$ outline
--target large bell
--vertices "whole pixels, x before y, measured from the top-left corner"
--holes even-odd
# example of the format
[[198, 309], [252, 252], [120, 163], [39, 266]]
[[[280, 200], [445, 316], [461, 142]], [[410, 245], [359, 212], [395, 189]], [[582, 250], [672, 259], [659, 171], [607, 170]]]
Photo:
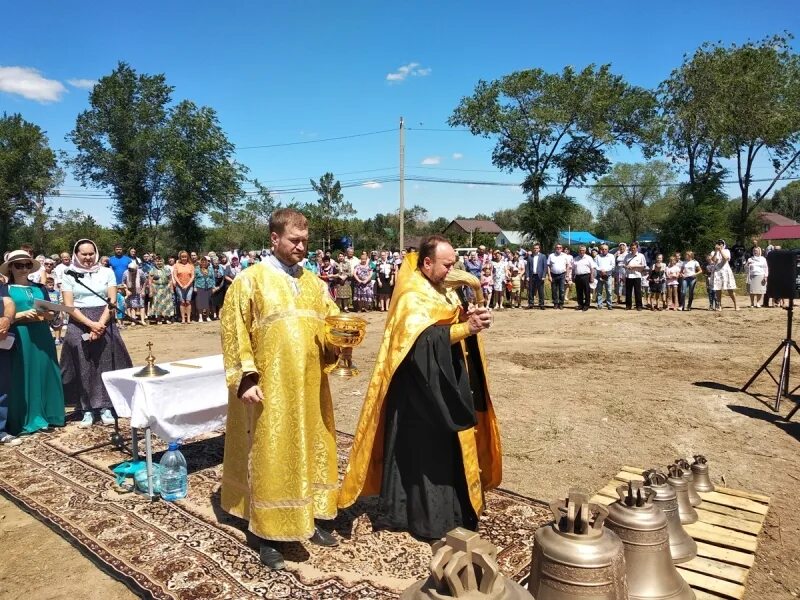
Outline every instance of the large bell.
[[477, 533], [461, 528], [457, 528], [447, 533], [445, 539], [433, 545], [433, 555], [430, 566], [430, 575], [427, 579], [417, 582], [403, 592], [400, 600], [441, 600], [447, 598], [462, 598], [468, 600], [531, 600], [531, 595], [520, 585], [504, 577], [496, 562], [497, 548], [481, 538]]
[[699, 517], [696, 511], [693, 507], [690, 502], [688, 490], [689, 486], [683, 476], [683, 471], [675, 464], [668, 466], [669, 477], [667, 483], [672, 486], [676, 493], [677, 499], [679, 517], [681, 524], [691, 524], [697, 522]]
[[640, 482], [630, 482], [626, 485], [616, 487], [620, 500], [608, 506], [609, 515], [605, 522], [605, 526], [616, 533], [623, 543], [624, 549], [629, 599], [634, 600], [695, 600], [695, 594], [677, 571], [673, 563], [669, 548], [669, 538], [666, 514], [652, 503], [657, 493]]
[[683, 479], [687, 482], [689, 498], [691, 506], [696, 507], [702, 502], [702, 499], [697, 492], [694, 486], [693, 475], [690, 464], [686, 458], [680, 458], [675, 461], [675, 464], [679, 466], [683, 473]]
[[602, 523], [608, 514], [608, 509], [602, 505], [590, 504], [588, 492], [581, 490], [571, 490], [567, 500], [551, 502], [550, 506], [555, 518], [554, 522], [539, 528], [535, 534], [529, 589], [537, 600], [570, 600], [577, 598], [584, 600], [626, 600], [627, 594], [623, 546], [616, 534], [604, 528]]
[[697, 544], [686, 532], [681, 524], [678, 509], [677, 495], [672, 486], [667, 483], [667, 477], [664, 473], [653, 470], [644, 471], [644, 479], [647, 486], [651, 487], [656, 495], [652, 502], [663, 511], [667, 519], [667, 525], [669, 537], [670, 551], [673, 563], [677, 564], [689, 561], [697, 556]]
[[711, 481], [709, 475], [707, 459], [702, 455], [695, 455], [691, 468], [693, 473], [695, 490], [698, 492], [711, 492], [715, 490], [715, 486]]

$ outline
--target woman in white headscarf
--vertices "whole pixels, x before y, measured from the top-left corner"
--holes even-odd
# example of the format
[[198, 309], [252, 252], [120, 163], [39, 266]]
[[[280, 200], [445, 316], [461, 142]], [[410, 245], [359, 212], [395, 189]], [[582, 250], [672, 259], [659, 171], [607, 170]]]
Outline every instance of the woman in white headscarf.
[[62, 350], [60, 363], [65, 398], [76, 402], [84, 414], [79, 427], [91, 427], [98, 416], [103, 424], [114, 424], [113, 406], [101, 378], [103, 372], [133, 367], [131, 359], [114, 321], [116, 309], [116, 277], [111, 269], [100, 264], [97, 246], [92, 240], [82, 239], [75, 243], [71, 267], [64, 274], [62, 281], [63, 303], [68, 306], [73, 306], [77, 309], [71, 314]]
[[735, 311], [739, 310], [735, 294], [736, 288], [736, 284], [733, 272], [730, 266], [731, 255], [723, 239], [718, 239], [715, 245], [715, 249], [712, 256], [715, 267], [713, 277], [713, 288], [715, 292], [717, 306], [716, 310], [721, 312], [721, 301], [722, 291], [726, 291], [733, 303]]

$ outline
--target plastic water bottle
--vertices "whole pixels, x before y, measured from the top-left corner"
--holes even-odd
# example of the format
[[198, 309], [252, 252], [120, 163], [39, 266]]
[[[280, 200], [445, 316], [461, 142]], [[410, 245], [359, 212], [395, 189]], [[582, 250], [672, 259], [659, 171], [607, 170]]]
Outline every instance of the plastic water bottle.
[[168, 501], [173, 501], [181, 499], [186, 496], [188, 487], [187, 468], [186, 460], [178, 448], [178, 442], [169, 442], [168, 450], [161, 459], [160, 464], [161, 469], [160, 482], [161, 499]]

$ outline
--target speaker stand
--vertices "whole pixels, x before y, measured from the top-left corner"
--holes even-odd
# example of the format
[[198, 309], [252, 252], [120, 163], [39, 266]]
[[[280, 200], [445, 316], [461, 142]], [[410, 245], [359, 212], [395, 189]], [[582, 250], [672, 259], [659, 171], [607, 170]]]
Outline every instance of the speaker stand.
[[[766, 371], [778, 386], [773, 410], [777, 412], [780, 408], [781, 400], [783, 396], [789, 397], [800, 388], [800, 384], [790, 391], [789, 386], [791, 358], [792, 348], [800, 355], [800, 348], [792, 338], [792, 330], [794, 299], [790, 297], [787, 318], [787, 333], [785, 338], [770, 356], [741, 389], [742, 393], [746, 391], [762, 372]], [[770, 363], [782, 352], [783, 354], [780, 375], [777, 379], [769, 370]], [[798, 411], [799, 403], [786, 417], [787, 422]]]

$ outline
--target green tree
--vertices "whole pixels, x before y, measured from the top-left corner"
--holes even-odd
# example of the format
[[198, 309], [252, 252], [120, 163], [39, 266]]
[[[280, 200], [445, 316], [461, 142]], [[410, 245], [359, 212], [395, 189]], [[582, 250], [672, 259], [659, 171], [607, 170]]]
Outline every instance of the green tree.
[[355, 214], [355, 211], [350, 203], [344, 200], [344, 196], [341, 190], [341, 184], [331, 172], [326, 172], [318, 181], [310, 180], [310, 184], [319, 197], [316, 202], [306, 206], [307, 213], [310, 218], [312, 229], [319, 231], [323, 249], [331, 249], [331, 241], [334, 234], [342, 232], [343, 220]]
[[765, 204], [763, 208], [768, 211], [777, 213], [794, 220], [800, 222], [800, 181], [793, 181], [782, 188], [774, 192], [772, 196]]
[[170, 101], [173, 88], [167, 84], [164, 74], [153, 75], [139, 74], [126, 63], [120, 62], [110, 75], [101, 78], [90, 94], [90, 108], [78, 115], [75, 128], [66, 136], [77, 148], [77, 155], [66, 160], [81, 184], [108, 191], [115, 199], [113, 211], [123, 236], [128, 243], [141, 245], [143, 241], [143, 229], [148, 220], [159, 220], [163, 213], [164, 153], [167, 148], [163, 136], [168, 116], [167, 107]]
[[192, 101], [184, 100], [171, 109], [164, 136], [167, 150], [164, 156], [164, 196], [173, 240], [180, 248], [202, 248], [204, 233], [201, 220], [210, 211], [216, 209], [225, 212], [243, 193], [241, 185], [244, 180], [245, 168], [233, 160], [234, 146], [228, 140], [218, 121], [215, 111], [207, 107], [198, 107]]
[[[44, 200], [46, 196], [55, 195], [57, 187], [63, 179], [63, 174], [57, 164], [55, 152], [50, 148], [46, 134], [37, 126], [24, 120], [19, 114], [8, 115], [4, 113], [0, 119], [0, 251], [9, 248], [13, 229], [21, 224], [24, 217], [33, 212], [37, 206], [40, 217], [44, 212]], [[36, 251], [43, 251], [43, 246], [37, 244]]]
[[630, 85], [621, 77], [611, 73], [609, 65], [590, 65], [577, 73], [571, 66], [556, 74], [545, 73], [542, 69], [519, 71], [492, 82], [479, 81], [472, 96], [463, 98], [449, 119], [449, 125], [467, 127], [475, 135], [498, 138], [492, 157], [493, 164], [508, 173], [519, 169], [526, 173], [523, 189], [534, 201], [538, 201], [543, 188], [555, 178], [563, 195], [574, 184], [582, 183], [607, 171], [610, 165], [605, 153], [610, 147], [621, 144], [629, 147], [653, 139], [656, 110], [656, 97], [647, 90]]
[[567, 229], [573, 216], [578, 209], [578, 205], [571, 197], [561, 194], [553, 194], [543, 198], [536, 203], [530, 202], [526, 204], [521, 220], [522, 230], [533, 239], [540, 242], [543, 252], [553, 248], [559, 236], [560, 231]]
[[569, 217], [567, 225], [574, 231], [591, 231], [594, 229], [595, 221], [594, 216], [590, 210], [583, 206], [575, 202], [575, 207]]
[[491, 217], [491, 220], [497, 224], [502, 230], [509, 231], [516, 231], [520, 230], [520, 218], [522, 211], [523, 205], [521, 205], [513, 208], [501, 209], [494, 212]]
[[598, 206], [599, 211], [619, 227], [616, 232], [625, 239], [635, 240], [652, 225], [651, 207], [659, 200], [663, 198], [667, 189], [664, 185], [674, 181], [674, 176], [668, 164], [660, 161], [653, 161], [645, 163], [619, 163], [614, 166], [609, 174], [599, 179], [589, 198]]
[[669, 212], [660, 225], [659, 245], [665, 252], [693, 250], [701, 263], [704, 262], [700, 258], [713, 249], [715, 241], [720, 238], [730, 239], [730, 231], [727, 218], [728, 200], [724, 191], [722, 182], [725, 171], [712, 173], [704, 183], [696, 179], [695, 184], [689, 183], [679, 185], [675, 210]]
[[[774, 36], [758, 41], [739, 45], [704, 44], [676, 70], [662, 88], [668, 136], [668, 146], [676, 157], [692, 159], [692, 148], [696, 146], [705, 172], [719, 171], [718, 158], [729, 158], [735, 161], [737, 178], [741, 196], [734, 232], [739, 243], [744, 243], [749, 218], [782, 178], [797, 172], [800, 165], [800, 56], [792, 50], [789, 36]], [[769, 178], [763, 191], [753, 191], [754, 171], [758, 156], [768, 154], [774, 173]]]

